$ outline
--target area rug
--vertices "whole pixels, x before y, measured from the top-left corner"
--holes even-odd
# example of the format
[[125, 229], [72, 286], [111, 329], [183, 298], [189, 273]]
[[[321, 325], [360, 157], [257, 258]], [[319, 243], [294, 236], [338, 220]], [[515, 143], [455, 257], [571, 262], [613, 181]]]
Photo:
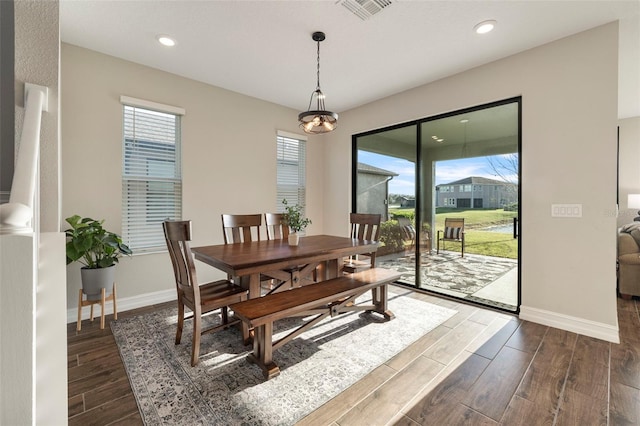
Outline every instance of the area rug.
[[[464, 257], [461, 257], [459, 252], [448, 252], [442, 251], [437, 255], [434, 250], [430, 255], [422, 255], [421, 286], [425, 288], [430, 287], [453, 291], [467, 295], [473, 294], [499, 278], [517, 266], [517, 260], [470, 254], [465, 253]], [[415, 284], [415, 255], [407, 256], [381, 258], [377, 260], [377, 266], [395, 270], [402, 274], [400, 281], [409, 284]]]
[[[177, 308], [167, 308], [138, 316], [112, 321], [111, 326], [144, 422], [148, 425], [291, 425], [331, 399], [428, 332], [452, 316], [456, 311], [414, 299], [406, 295], [390, 295], [389, 308], [397, 317], [385, 323], [378, 314], [350, 313], [326, 319], [273, 353], [282, 374], [266, 382], [259, 368], [245, 360], [251, 348], [242, 344], [239, 330], [234, 328], [203, 336], [200, 349], [201, 359], [196, 367], [190, 367], [192, 321], [186, 321], [181, 345], [174, 345], [177, 315]], [[298, 324], [299, 318], [276, 322], [274, 334], [281, 335]], [[210, 323], [220, 322], [219, 316], [215, 314], [205, 318]]]

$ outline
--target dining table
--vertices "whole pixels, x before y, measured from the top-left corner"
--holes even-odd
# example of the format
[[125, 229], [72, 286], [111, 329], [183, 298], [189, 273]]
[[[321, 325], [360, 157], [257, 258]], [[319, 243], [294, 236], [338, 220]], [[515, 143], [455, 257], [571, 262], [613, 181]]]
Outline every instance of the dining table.
[[281, 289], [298, 287], [309, 281], [320, 281], [337, 277], [341, 270], [341, 265], [346, 257], [375, 252], [379, 242], [332, 235], [312, 235], [300, 237], [298, 245], [289, 245], [286, 239], [252, 241], [228, 244], [222, 244], [194, 247], [191, 250], [197, 260], [221, 270], [248, 290], [248, 298], [256, 298], [261, 296], [261, 276], [280, 281]]

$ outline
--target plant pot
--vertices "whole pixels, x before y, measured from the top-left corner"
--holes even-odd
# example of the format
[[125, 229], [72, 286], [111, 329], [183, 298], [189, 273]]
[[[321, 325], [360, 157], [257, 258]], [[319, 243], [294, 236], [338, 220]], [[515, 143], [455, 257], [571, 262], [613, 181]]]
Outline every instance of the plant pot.
[[111, 266], [106, 268], [96, 268], [92, 269], [84, 267], [81, 269], [82, 289], [83, 293], [87, 295], [87, 300], [101, 300], [101, 292], [102, 288], [106, 288], [106, 296], [112, 293], [115, 274], [115, 265]]
[[299, 235], [296, 233], [290, 233], [288, 236], [288, 242], [290, 246], [298, 246], [299, 240]]

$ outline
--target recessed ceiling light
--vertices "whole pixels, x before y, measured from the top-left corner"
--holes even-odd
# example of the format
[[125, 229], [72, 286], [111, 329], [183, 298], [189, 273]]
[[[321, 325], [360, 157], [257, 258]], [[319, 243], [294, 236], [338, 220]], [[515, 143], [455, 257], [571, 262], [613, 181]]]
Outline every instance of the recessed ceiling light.
[[161, 44], [165, 46], [172, 47], [176, 45], [176, 41], [172, 38], [166, 35], [158, 35], [156, 38]]
[[484, 34], [489, 32], [493, 30], [497, 22], [494, 20], [488, 20], [479, 23], [474, 27], [474, 31], [478, 34]]
[[436, 142], [441, 143], [445, 140], [441, 138], [438, 139], [436, 139]]
[[460, 123], [466, 123], [470, 121], [467, 119], [462, 119], [461, 118]]

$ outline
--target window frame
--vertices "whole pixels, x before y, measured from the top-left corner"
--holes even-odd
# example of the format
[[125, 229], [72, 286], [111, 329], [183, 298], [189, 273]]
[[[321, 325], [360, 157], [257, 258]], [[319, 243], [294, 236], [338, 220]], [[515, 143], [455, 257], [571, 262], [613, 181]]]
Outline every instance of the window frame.
[[[307, 164], [306, 166], [307, 154], [307, 137], [298, 134], [290, 133], [278, 130], [276, 134], [276, 213], [283, 213], [285, 205], [282, 202], [283, 198], [287, 198], [288, 205], [292, 205], [299, 204], [302, 208], [303, 215], [306, 214], [306, 197], [307, 187], [306, 182]], [[283, 150], [287, 149], [287, 143], [291, 145], [297, 143], [297, 150], [296, 160], [293, 159], [291, 151], [284, 152]], [[292, 182], [285, 184], [280, 183], [287, 173]], [[292, 172], [295, 168], [297, 182], [293, 182], [294, 178]], [[291, 192], [295, 192], [295, 196], [291, 196]], [[295, 186], [295, 190], [291, 188]]]
[[[164, 219], [180, 220], [182, 216], [182, 134], [181, 130], [182, 118], [186, 113], [185, 109], [177, 107], [125, 96], [121, 96], [120, 100], [122, 109], [122, 188], [122, 238], [136, 255], [167, 251], [161, 223]], [[158, 123], [159, 137], [144, 136], [138, 139], [135, 126], [136, 112], [143, 121], [145, 113], [147, 119], [156, 113], [173, 116], [173, 119], [163, 118]], [[149, 212], [149, 205], [156, 206], [161, 203], [165, 203], [159, 212]], [[128, 120], [134, 120], [133, 129], [127, 129]], [[171, 126], [173, 120], [173, 131], [167, 131], [163, 124]], [[140, 194], [136, 194], [136, 185], [141, 189]], [[142, 127], [151, 123], [142, 121]], [[173, 144], [173, 151], [166, 148]], [[160, 190], [153, 194], [153, 187]], [[152, 172], [149, 168], [155, 168], [156, 172]], [[140, 133], [147, 129], [139, 128]], [[165, 164], [171, 164], [169, 169]]]

